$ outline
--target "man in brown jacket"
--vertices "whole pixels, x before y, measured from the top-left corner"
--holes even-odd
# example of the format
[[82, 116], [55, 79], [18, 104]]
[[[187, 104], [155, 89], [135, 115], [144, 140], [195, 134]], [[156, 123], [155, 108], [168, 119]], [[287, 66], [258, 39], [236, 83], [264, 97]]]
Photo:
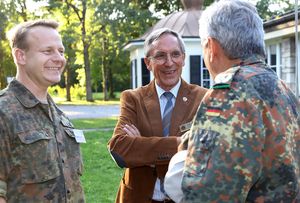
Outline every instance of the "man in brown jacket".
[[[145, 42], [144, 48], [146, 56], [145, 60], [148, 70], [153, 72], [154, 78], [148, 85], [132, 90], [127, 90], [122, 93], [121, 98], [121, 113], [112, 138], [107, 145], [113, 158], [119, 167], [126, 168], [122, 179], [120, 185], [116, 200], [117, 203], [148, 203], [171, 202], [165, 194], [162, 183], [171, 157], [177, 152], [177, 147], [181, 140], [180, 136], [190, 128], [190, 124], [203, 97], [206, 92], [206, 89], [196, 85], [187, 84], [181, 77], [182, 69], [184, 65], [185, 55], [185, 50], [182, 38], [175, 32], [169, 29], [163, 28], [152, 32]], [[166, 122], [167, 115], [171, 115], [171, 120]], [[171, 95], [168, 100], [166, 93]]]

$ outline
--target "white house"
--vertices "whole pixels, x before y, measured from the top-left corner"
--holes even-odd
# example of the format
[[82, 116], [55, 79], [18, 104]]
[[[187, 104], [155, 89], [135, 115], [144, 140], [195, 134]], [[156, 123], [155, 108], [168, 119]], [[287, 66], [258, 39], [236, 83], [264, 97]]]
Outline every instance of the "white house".
[[[299, 94], [300, 86], [299, 80], [297, 82], [297, 73], [299, 77], [299, 64], [298, 67], [298, 74], [296, 68], [296, 61], [295, 34], [295, 12], [288, 12], [274, 19], [264, 22], [265, 38], [266, 49], [267, 57], [267, 62], [271, 67], [278, 75], [281, 79], [285, 81], [288, 86], [296, 93], [298, 87], [298, 92]], [[298, 39], [298, 47], [300, 45]], [[299, 52], [298, 54], [298, 62], [299, 60]], [[299, 23], [298, 25], [298, 31], [299, 29]]]

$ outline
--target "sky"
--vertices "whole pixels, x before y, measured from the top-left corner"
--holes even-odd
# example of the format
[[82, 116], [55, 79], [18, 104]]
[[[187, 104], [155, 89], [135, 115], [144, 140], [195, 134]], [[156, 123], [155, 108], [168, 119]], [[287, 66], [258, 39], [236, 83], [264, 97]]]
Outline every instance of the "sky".
[[35, 10], [41, 6], [43, 6], [47, 5], [47, 2], [45, 1], [34, 2], [33, 0], [27, 0], [26, 3], [28, 10], [31, 12]]

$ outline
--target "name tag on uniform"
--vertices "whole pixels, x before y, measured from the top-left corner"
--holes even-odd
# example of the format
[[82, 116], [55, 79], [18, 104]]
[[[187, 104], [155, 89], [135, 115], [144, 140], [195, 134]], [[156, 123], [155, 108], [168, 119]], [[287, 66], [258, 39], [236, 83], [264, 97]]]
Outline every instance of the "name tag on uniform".
[[82, 130], [74, 129], [73, 130], [73, 131], [75, 135], [75, 139], [77, 142], [78, 143], [86, 143], [86, 140], [84, 134]]

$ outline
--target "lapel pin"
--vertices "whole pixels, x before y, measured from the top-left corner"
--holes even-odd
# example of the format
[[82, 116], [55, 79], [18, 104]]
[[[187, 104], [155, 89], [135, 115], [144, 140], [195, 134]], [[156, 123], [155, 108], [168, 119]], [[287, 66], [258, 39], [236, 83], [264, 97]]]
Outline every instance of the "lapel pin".
[[183, 97], [183, 101], [186, 102], [187, 100], [187, 98], [185, 97]]

